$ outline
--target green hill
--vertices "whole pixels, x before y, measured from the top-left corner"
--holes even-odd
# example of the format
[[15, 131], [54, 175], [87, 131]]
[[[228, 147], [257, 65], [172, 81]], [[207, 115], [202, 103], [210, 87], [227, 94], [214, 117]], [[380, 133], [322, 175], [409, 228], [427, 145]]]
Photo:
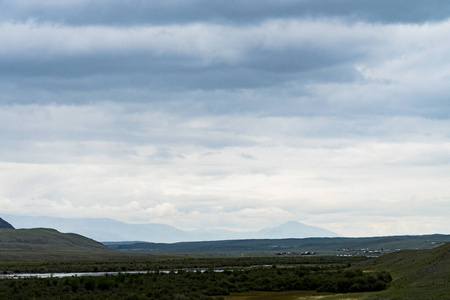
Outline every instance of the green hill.
[[106, 253], [115, 253], [115, 250], [109, 248], [98, 242], [80, 235], [71, 233], [61, 233], [53, 229], [38, 228], [34, 229], [0, 229], [0, 261], [11, 260], [24, 260], [73, 259], [81, 259], [88, 256], [99, 257]]
[[450, 299], [450, 243], [432, 249], [424, 250], [404, 250], [384, 255], [372, 260], [364, 262], [357, 267], [368, 268], [374, 270], [385, 270], [390, 272], [394, 279], [389, 289], [378, 296], [384, 299]]
[[105, 244], [121, 252], [148, 253], [199, 253], [222, 254], [257, 253], [273, 254], [279, 252], [301, 252], [312, 251], [322, 255], [363, 255], [369, 253], [369, 250], [379, 250], [379, 253], [391, 252], [400, 249], [429, 249], [450, 241], [450, 235], [425, 235], [421, 236], [399, 236], [377, 237], [353, 238], [315, 238], [293, 239], [266, 239], [244, 240], [209, 241], [201, 242], [185, 242], [169, 244], [163, 243], [135, 242], [113, 242]]

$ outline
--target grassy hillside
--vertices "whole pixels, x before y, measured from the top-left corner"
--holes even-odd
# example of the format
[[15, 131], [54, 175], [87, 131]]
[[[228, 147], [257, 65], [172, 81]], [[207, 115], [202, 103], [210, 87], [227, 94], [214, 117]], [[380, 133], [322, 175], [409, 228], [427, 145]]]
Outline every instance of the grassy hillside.
[[[301, 252], [312, 251], [322, 254], [334, 255], [339, 254], [351, 254], [362, 253], [359, 249], [369, 249], [378, 250], [382, 249], [386, 252], [392, 251], [398, 249], [429, 249], [450, 241], [450, 235], [425, 235], [421, 236], [401, 236], [379, 237], [357, 238], [316, 238], [294, 239], [269, 239], [247, 240], [212, 241], [202, 242], [188, 242], [168, 244], [162, 243], [104, 243], [121, 252], [166, 253], [211, 253], [215, 254], [220, 253], [232, 254], [241, 253], [271, 253], [291, 251], [292, 252]], [[344, 251], [341, 249], [348, 249]]]
[[390, 272], [394, 279], [390, 289], [380, 294], [380, 298], [391, 299], [450, 299], [450, 243], [432, 249], [426, 250], [405, 250], [396, 252], [381, 256], [373, 260], [363, 262], [359, 267], [363, 267], [373, 270], [386, 270]]
[[98, 242], [80, 235], [68, 233], [61, 233], [52, 229], [38, 228], [36, 229], [0, 229], [0, 260], [19, 260], [24, 259], [31, 260], [39, 258], [50, 259], [53, 257], [62, 257], [64, 253], [70, 252], [74, 255], [78, 254], [79, 257], [84, 257], [78, 253], [88, 253], [91, 255], [96, 254], [116, 252], [113, 249], [109, 248]]

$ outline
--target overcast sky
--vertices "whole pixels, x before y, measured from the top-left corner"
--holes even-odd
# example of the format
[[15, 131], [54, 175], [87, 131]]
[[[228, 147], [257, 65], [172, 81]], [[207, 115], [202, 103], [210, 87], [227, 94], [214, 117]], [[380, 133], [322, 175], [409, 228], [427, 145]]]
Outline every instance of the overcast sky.
[[132, 223], [163, 223], [183, 229], [216, 228], [251, 230], [278, 225], [291, 220], [322, 227], [347, 236], [450, 233], [450, 1], [378, 0], [152, 0], [35, 0], [0, 1], [0, 213], [9, 214], [69, 217], [105, 217]]

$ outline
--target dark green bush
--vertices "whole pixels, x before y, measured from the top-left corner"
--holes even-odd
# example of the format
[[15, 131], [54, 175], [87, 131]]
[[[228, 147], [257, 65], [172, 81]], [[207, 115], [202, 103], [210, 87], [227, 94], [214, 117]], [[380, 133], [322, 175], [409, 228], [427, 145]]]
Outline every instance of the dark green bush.
[[281, 268], [263, 267], [217, 273], [212, 269], [204, 273], [187, 271], [166, 273], [128, 274], [120, 274], [116, 276], [92, 277], [52, 278], [40, 279], [34, 278], [11, 280], [0, 280], [0, 299], [161, 299], [213, 299], [234, 292], [257, 291], [316, 290], [322, 292], [344, 293], [351, 292], [376, 291], [385, 289], [387, 284], [393, 279], [388, 272], [364, 273], [359, 270], [330, 271], [330, 269], [316, 271], [306, 270], [302, 267]]

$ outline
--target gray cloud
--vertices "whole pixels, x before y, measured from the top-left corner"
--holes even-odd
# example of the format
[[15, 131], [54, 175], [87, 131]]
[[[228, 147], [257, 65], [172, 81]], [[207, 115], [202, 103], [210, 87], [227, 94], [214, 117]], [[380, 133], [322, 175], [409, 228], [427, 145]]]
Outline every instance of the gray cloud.
[[[303, 82], [303, 85], [313, 82], [353, 81], [357, 77], [353, 64], [365, 57], [359, 48], [353, 46], [357, 37], [345, 34], [350, 28], [342, 23], [339, 34], [343, 40], [316, 40], [315, 33], [308, 30], [309, 26], [315, 27], [319, 33], [324, 34], [334, 27], [322, 22], [293, 22], [276, 21], [248, 27], [222, 26], [199, 24], [186, 27], [143, 27], [128, 29], [96, 27], [82, 28], [29, 23], [19, 24], [8, 23], [3, 25], [0, 34], [11, 42], [3, 50], [4, 54], [0, 61], [0, 72], [5, 93], [0, 101], [4, 103], [84, 103], [94, 101], [123, 101], [123, 94], [127, 95], [129, 101], [146, 102], [168, 97], [175, 92], [228, 90], [233, 91], [278, 87], [293, 82]], [[76, 96], [80, 91], [90, 93], [90, 97]], [[11, 35], [11, 31], [17, 31], [23, 34]], [[99, 94], [95, 98], [92, 93]]]
[[363, 21], [387, 23], [418, 23], [443, 20], [448, 18], [447, 12], [450, 7], [449, 1], [441, 0], [422, 1], [418, 0], [406, 0], [396, 1], [382, 0], [366, 2], [355, 0], [303, 0], [299, 1], [289, 0], [256, 0], [234, 1], [206, 0], [196, 1], [163, 0], [149, 1], [133, 0], [129, 1], [117, 0], [108, 1], [104, 0], [90, 1], [67, 1], [60, 3], [53, 1], [16, 1], [12, 2], [4, 0], [1, 3], [3, 12], [1, 16], [2, 20], [12, 20], [23, 21], [34, 19], [40, 22], [49, 22], [76, 25], [94, 25], [103, 24], [114, 25], [159, 24], [179, 24], [196, 22], [247, 23], [276, 18], [299, 18], [332, 17], [347, 18], [354, 21]]
[[[1, 83], [5, 92], [0, 103], [83, 103], [95, 101], [123, 101], [124, 94], [129, 101], [145, 102], [177, 97], [176, 93], [185, 93], [189, 91], [234, 91], [267, 89], [286, 90], [291, 83], [301, 87], [295, 91], [295, 96], [307, 93], [306, 86], [311, 83], [353, 81], [359, 77], [354, 66], [368, 56], [358, 44], [362, 38], [365, 49], [374, 43], [368, 39], [375, 34], [371, 29], [353, 31], [354, 27], [343, 23], [328, 24], [324, 21], [317, 22], [301, 21], [276, 21], [250, 26], [219, 26], [208, 24], [196, 24], [185, 27], [144, 27], [125, 29], [121, 28], [91, 27], [82, 28], [30, 23], [15, 24], [6, 22], [0, 29], [0, 35], [11, 42], [2, 50], [4, 54], [0, 60]], [[326, 35], [337, 28], [334, 37], [316, 39], [317, 35]], [[223, 110], [219, 101], [212, 102]], [[89, 96], [83, 96], [82, 92], [88, 92]], [[209, 107], [210, 99], [203, 107]], [[217, 96], [212, 93], [207, 99]], [[251, 96], [245, 100], [252, 102]], [[246, 109], [239, 104], [238, 109]], [[231, 110], [237, 106], [229, 105]]]
[[[448, 31], [449, 22], [423, 26], [369, 24], [370, 23], [351, 24], [341, 21], [321, 19], [317, 20], [275, 20], [249, 26], [221, 25], [201, 23], [184, 26], [144, 26], [131, 28], [58, 26], [50, 24], [20, 23], [5, 23], [0, 26], [0, 35], [10, 42], [1, 50], [3, 54], [0, 59], [1, 86], [3, 91], [0, 103], [7, 104], [51, 103], [70, 104], [82, 104], [100, 102], [158, 103], [161, 107], [188, 114], [217, 113], [256, 113], [278, 115], [345, 115], [402, 114], [441, 118], [447, 117], [448, 74], [434, 71], [439, 67], [436, 61], [446, 64], [447, 47], [439, 37]], [[433, 52], [433, 62], [427, 52]], [[418, 45], [418, 40], [423, 41], [423, 46]]]

